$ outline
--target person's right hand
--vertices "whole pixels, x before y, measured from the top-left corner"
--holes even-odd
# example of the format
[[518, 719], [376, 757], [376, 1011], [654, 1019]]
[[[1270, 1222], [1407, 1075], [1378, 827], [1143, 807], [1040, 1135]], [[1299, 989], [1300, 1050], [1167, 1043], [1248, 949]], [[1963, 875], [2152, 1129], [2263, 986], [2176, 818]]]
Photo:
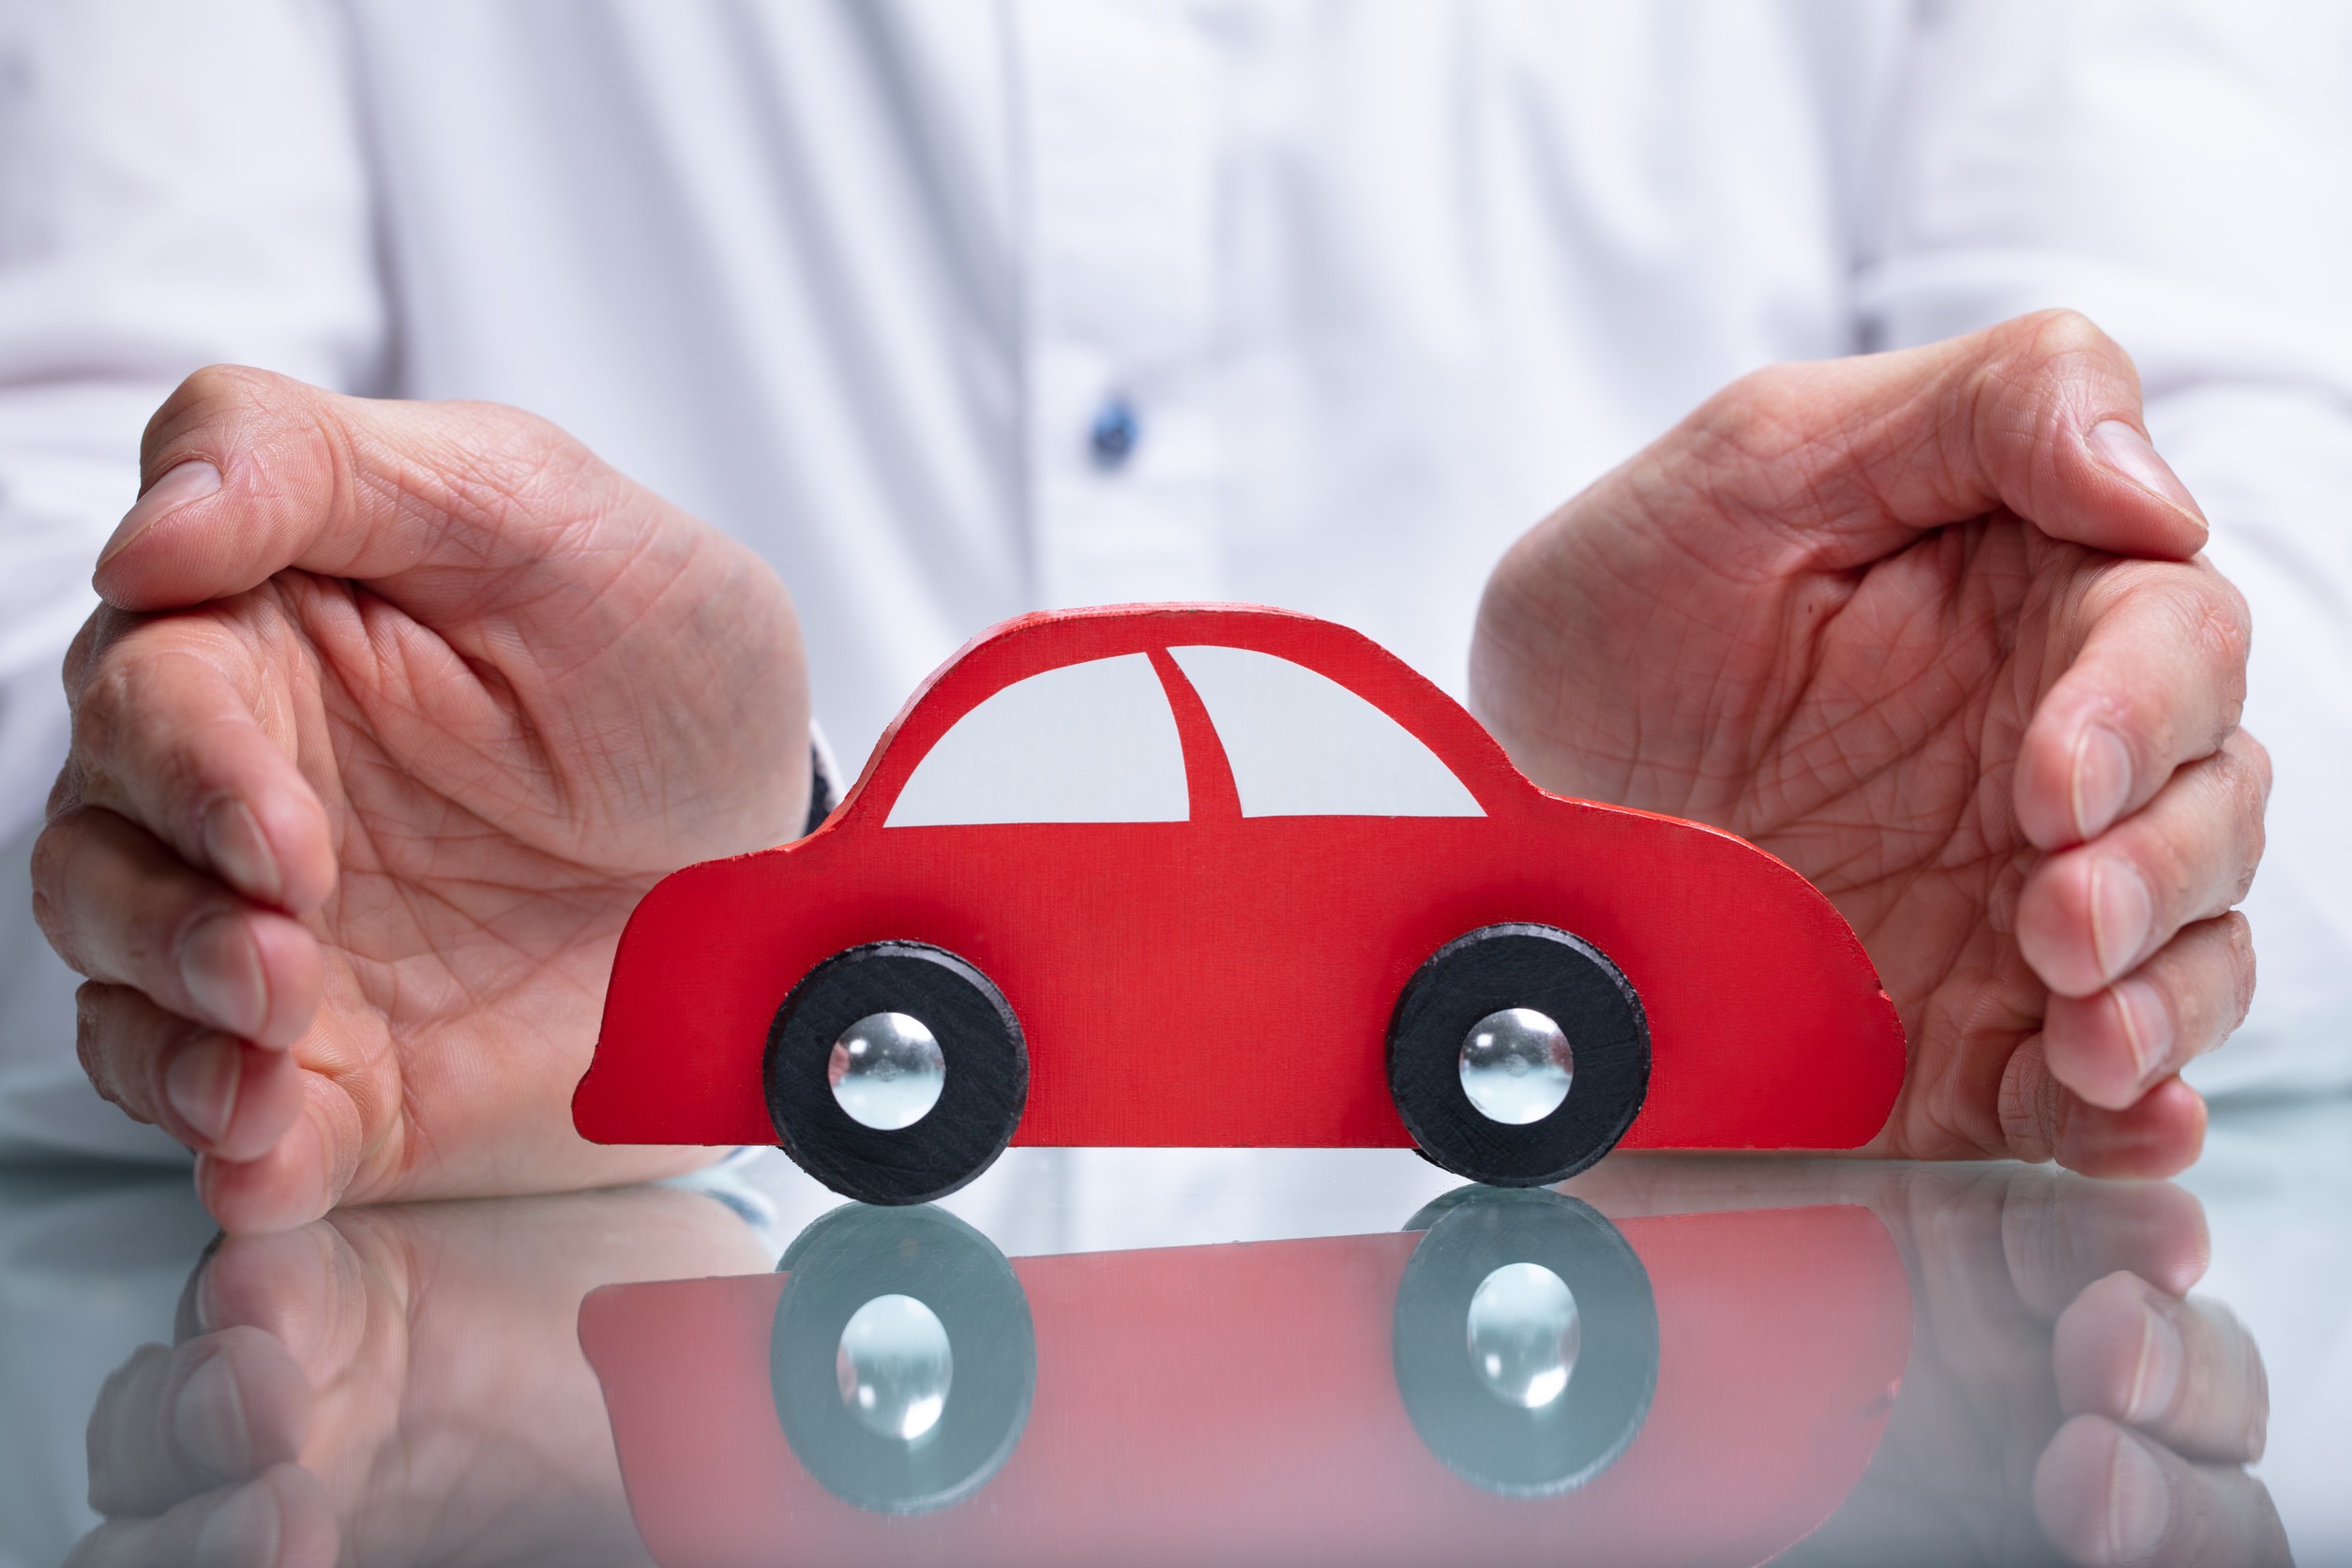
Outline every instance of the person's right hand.
[[590, 1057], [613, 947], [640, 895], [677, 866], [783, 842], [800, 830], [809, 788], [807, 683], [796, 623], [782, 584], [755, 555], [617, 474], [546, 423], [498, 406], [360, 401], [252, 370], [216, 368], [191, 377], [155, 416], [143, 445], [143, 491], [98, 564], [98, 610], [68, 657], [75, 736], [34, 862], [36, 913], [57, 950], [83, 973], [79, 1049], [99, 1093], [196, 1150], [203, 1198], [229, 1230], [292, 1226], [350, 1200], [549, 1190], [642, 1179], [692, 1167], [702, 1151], [596, 1148], [572, 1131], [568, 1099]]
[[225, 1561], [260, 1568], [540, 1562], [573, 1568], [652, 1568], [632, 1522], [604, 1397], [578, 1337], [580, 1302], [592, 1289], [630, 1281], [764, 1273], [771, 1258], [753, 1230], [721, 1203], [696, 1192], [647, 1186], [628, 1191], [349, 1210], [298, 1229], [226, 1239], [206, 1254], [183, 1296], [175, 1344], [142, 1346], [107, 1381], [89, 1420], [90, 1503], [103, 1519], [70, 1553], [68, 1568], [146, 1568]]

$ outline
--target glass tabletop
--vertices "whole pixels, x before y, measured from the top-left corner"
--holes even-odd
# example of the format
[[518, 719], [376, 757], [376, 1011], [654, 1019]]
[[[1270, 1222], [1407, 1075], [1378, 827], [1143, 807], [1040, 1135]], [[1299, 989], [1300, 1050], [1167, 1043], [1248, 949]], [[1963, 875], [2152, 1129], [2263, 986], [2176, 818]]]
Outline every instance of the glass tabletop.
[[283, 1235], [218, 1239], [179, 1176], [92, 1170], [0, 1173], [0, 1563], [1753, 1563], [2340, 1562], [2352, 1553], [2352, 1103], [2221, 1112], [2202, 1163], [2177, 1184], [2102, 1184], [2042, 1168], [1620, 1154], [1556, 1191], [1467, 1187], [1406, 1151], [1018, 1150], [942, 1206], [846, 1206], [766, 1151], [686, 1184], [565, 1197], [356, 1209]]

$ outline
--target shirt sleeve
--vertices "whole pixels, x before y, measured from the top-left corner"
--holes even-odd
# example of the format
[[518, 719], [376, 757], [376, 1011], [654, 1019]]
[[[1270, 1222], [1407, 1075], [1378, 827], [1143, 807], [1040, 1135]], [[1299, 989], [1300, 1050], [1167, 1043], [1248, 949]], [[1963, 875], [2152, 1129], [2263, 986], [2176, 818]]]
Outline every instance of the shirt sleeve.
[[2245, 725], [2270, 748], [2277, 767], [2266, 859], [2246, 910], [2255, 930], [2261, 989], [2240, 1036], [2188, 1075], [2208, 1091], [2352, 1087], [2352, 9], [2196, 0], [1974, 0], [1968, 5], [1921, 7], [1913, 51], [1891, 99], [1857, 291], [1870, 341], [1889, 348], [1930, 341], [2047, 306], [2079, 309], [2122, 344], [2141, 370], [2150, 432], [2214, 523], [2210, 559], [2248, 595], [2256, 626]]
[[[147, 417], [185, 375], [210, 362], [253, 363], [342, 390], [371, 390], [385, 369], [387, 317], [371, 230], [369, 194], [339, 16], [326, 5], [279, 0], [0, 0], [0, 902], [20, 912], [30, 904], [23, 849], [64, 754], [68, 720], [58, 672], [68, 641], [96, 603], [88, 579], [98, 550], [137, 491], [139, 438]], [[69, 979], [26, 918], [1, 919], [0, 1147], [25, 1138], [86, 1146], [95, 1133], [61, 1126], [49, 1111], [19, 1118], [10, 1111], [68, 1091], [75, 1067]], [[77, 1102], [121, 1123], [82, 1087]]]

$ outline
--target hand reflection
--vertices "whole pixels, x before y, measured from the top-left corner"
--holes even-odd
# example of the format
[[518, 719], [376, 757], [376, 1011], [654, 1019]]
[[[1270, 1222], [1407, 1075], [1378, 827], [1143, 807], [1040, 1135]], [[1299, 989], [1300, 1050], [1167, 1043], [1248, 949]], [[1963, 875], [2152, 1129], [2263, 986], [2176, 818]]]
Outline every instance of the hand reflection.
[[1760, 1163], [1638, 1159], [1602, 1167], [1571, 1188], [1612, 1215], [1816, 1200], [1867, 1203], [1890, 1227], [1914, 1280], [1915, 1346], [1894, 1415], [1863, 1483], [1834, 1519], [1785, 1561], [1795, 1563], [1998, 1563], [2267, 1564], [2292, 1560], [2268, 1491], [2242, 1468], [2261, 1455], [2268, 1417], [2267, 1380], [2256, 1346], [2225, 1306], [2187, 1296], [2209, 1261], [2205, 1216], [2194, 1197], [2168, 1184], [2103, 1183], [2039, 1168], [1812, 1167], [1791, 1185], [1791, 1167]]
[[2033, 1481], [2034, 1510], [2054, 1541], [2078, 1561], [2089, 1563], [2284, 1562], [2289, 1560], [2283, 1530], [2264, 1487], [2240, 1468], [2262, 1455], [2268, 1412], [2267, 1380], [2254, 1343], [2224, 1306], [2167, 1294], [2130, 1273], [2118, 1273], [2093, 1283], [2058, 1316], [2053, 1339], [2058, 1400], [2068, 1418], [2039, 1458]]
[[741, 1221], [701, 1195], [658, 1188], [551, 1199], [348, 1210], [295, 1231], [225, 1239], [200, 1268], [184, 1300], [177, 1345], [143, 1347], [110, 1379], [90, 1422], [91, 1504], [107, 1519], [68, 1559], [72, 1568], [194, 1563], [306, 1567], [338, 1561], [644, 1563], [631, 1526], [598, 1387], [577, 1345], [576, 1318], [582, 1296], [609, 1282], [762, 1271], [769, 1259]]

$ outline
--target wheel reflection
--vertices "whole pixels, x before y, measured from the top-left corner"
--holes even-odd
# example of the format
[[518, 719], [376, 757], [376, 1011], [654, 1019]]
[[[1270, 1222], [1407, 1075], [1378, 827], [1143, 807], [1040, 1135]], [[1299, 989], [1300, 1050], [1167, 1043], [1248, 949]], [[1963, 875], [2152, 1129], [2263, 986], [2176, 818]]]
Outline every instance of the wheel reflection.
[[965, 1223], [932, 1206], [878, 1208], [852, 1204], [835, 1211], [804, 1230], [777, 1266], [789, 1275], [776, 1305], [770, 1349], [770, 1373], [778, 1421], [799, 1462], [832, 1493], [859, 1507], [889, 1514], [919, 1514], [952, 1504], [984, 1486], [1015, 1450], [1028, 1419], [1035, 1384], [1035, 1335], [1026, 1298], [1009, 1264], [993, 1244]]
[[1536, 1410], [1555, 1403], [1566, 1391], [1581, 1345], [1581, 1319], [1573, 1292], [1554, 1272], [1536, 1263], [1517, 1262], [1500, 1266], [1488, 1274], [1473, 1293], [1468, 1313], [1468, 1347], [1473, 1363], [1490, 1393], [1509, 1405]]
[[1408, 1225], [1424, 1230], [1398, 1288], [1393, 1340], [1395, 1376], [1409, 1414], [1424, 1444], [1453, 1471], [1485, 1490], [1508, 1496], [1545, 1496], [1572, 1490], [1604, 1472], [1621, 1455], [1646, 1419], [1657, 1380], [1659, 1335], [1656, 1307], [1646, 1269], [1615, 1226], [1588, 1206], [1550, 1190], [1465, 1187], [1430, 1204]]

